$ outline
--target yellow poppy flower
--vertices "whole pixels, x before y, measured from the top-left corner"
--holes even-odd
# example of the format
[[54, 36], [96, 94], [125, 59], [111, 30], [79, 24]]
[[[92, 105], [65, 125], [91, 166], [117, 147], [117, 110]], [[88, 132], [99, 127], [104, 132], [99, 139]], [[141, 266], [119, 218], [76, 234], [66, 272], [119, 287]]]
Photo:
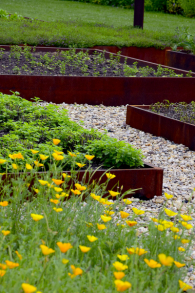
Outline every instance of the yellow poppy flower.
[[43, 161], [47, 159], [49, 156], [46, 156], [42, 154], [39, 154], [41, 160], [43, 160]]
[[123, 202], [128, 205], [132, 203], [133, 202], [127, 199], [123, 199]]
[[36, 291], [37, 289], [37, 288], [31, 285], [26, 283], [22, 283], [22, 288], [25, 293], [32, 293]]
[[101, 197], [102, 196], [98, 196], [93, 193], [91, 193], [90, 196], [94, 199], [99, 201], [99, 200]]
[[9, 157], [12, 159], [23, 159], [24, 161], [24, 159], [23, 155], [19, 152], [20, 153], [11, 154], [13, 155], [9, 154]]
[[155, 226], [158, 230], [162, 232], [162, 231], [166, 230], [166, 227], [163, 225], [155, 225]]
[[151, 220], [155, 223], [159, 223], [159, 220], [156, 218], [151, 218]]
[[77, 163], [75, 164], [79, 166], [79, 168], [80, 168], [84, 167], [86, 164]]
[[61, 151], [54, 150], [54, 152], [58, 155], [60, 155], [65, 154]]
[[16, 164], [12, 164], [13, 169], [16, 169], [14, 170], [18, 169], [18, 165]]
[[52, 180], [56, 185], [60, 185], [60, 184], [64, 183], [64, 181], [56, 179], [52, 179]]
[[66, 264], [70, 261], [68, 259], [64, 259], [63, 257], [62, 262], [64, 264]]
[[184, 221], [188, 221], [192, 220], [192, 217], [190, 216], [181, 214], [180, 216], [181, 216]]
[[2, 201], [1, 203], [0, 201], [0, 206], [4, 207], [8, 206], [8, 201]]
[[26, 164], [26, 168], [27, 170], [31, 170], [32, 168], [33, 167], [29, 164]]
[[175, 233], [178, 233], [179, 231], [180, 230], [176, 227], [171, 227], [170, 230]]
[[159, 220], [160, 225], [161, 224], [166, 228], [170, 228], [174, 226], [174, 223], [169, 221], [163, 220]]
[[170, 217], [176, 216], [178, 213], [176, 213], [166, 208], [164, 210], [166, 214]]
[[174, 261], [174, 260], [171, 256], [167, 256], [164, 254], [159, 254], [158, 257], [161, 263], [162, 264], [166, 266], [172, 266], [172, 265]]
[[97, 228], [100, 230], [108, 229], [107, 228], [104, 224], [98, 224], [97, 222]]
[[63, 190], [63, 189], [58, 187], [54, 187], [54, 190], [57, 192], [62, 192]]
[[88, 252], [91, 248], [89, 247], [79, 245], [80, 250], [84, 253]]
[[56, 154], [58, 153], [53, 153], [52, 156], [53, 156], [55, 160], [59, 161], [64, 159], [64, 156], [60, 155]]
[[61, 252], [64, 253], [65, 253], [70, 249], [74, 247], [70, 244], [72, 243], [67, 243], [57, 242], [58, 247], [59, 247]]
[[54, 145], [58, 145], [61, 141], [62, 140], [57, 139], [53, 139], [53, 143]]
[[82, 191], [86, 190], [86, 187], [81, 185], [81, 184], [76, 183], [75, 186], [77, 189], [77, 190]]
[[22, 260], [22, 255], [17, 251], [15, 251], [15, 252], [20, 260]]
[[174, 261], [175, 265], [179, 268], [180, 268], [185, 266], [186, 265], [179, 262], [175, 261]]
[[116, 280], [114, 281], [116, 288], [116, 289], [118, 292], [122, 292], [130, 288], [131, 288], [132, 284], [131, 286], [131, 283], [126, 281], [124, 282], [120, 280]]
[[71, 189], [72, 192], [76, 195], [80, 195], [82, 193], [78, 190], [75, 190]]
[[122, 211], [120, 211], [120, 214], [122, 219], [127, 218], [130, 214], [126, 212]]
[[8, 230], [3, 230], [1, 231], [4, 236], [6, 236], [10, 234], [11, 232]]
[[0, 277], [3, 277], [5, 275], [6, 271], [4, 270], [0, 270]]
[[190, 224], [187, 224], [185, 227], [187, 230], [192, 229], [194, 227]]
[[109, 190], [110, 195], [113, 197], [115, 197], [119, 194], [121, 193], [117, 192], [116, 192]]
[[38, 180], [40, 184], [44, 186], [44, 185], [48, 184], [48, 181], [40, 180]]
[[145, 211], [137, 209], [138, 208], [132, 208], [133, 212], [137, 215], [141, 215], [145, 213]]
[[66, 174], [67, 173], [62, 173], [62, 175], [65, 179], [67, 177], [70, 178], [72, 177]]
[[40, 245], [41, 250], [44, 255], [48, 255], [55, 252], [56, 251], [50, 248], [45, 245]]
[[173, 195], [171, 195], [167, 193], [164, 194], [167, 199], [169, 199], [173, 198]]
[[59, 202], [59, 200], [55, 199], [50, 199], [50, 202], [56, 204], [60, 203]]
[[136, 221], [126, 221], [127, 225], [131, 227], [135, 226], [137, 223]]
[[178, 250], [182, 252], [184, 252], [186, 250], [182, 247], [178, 247]]
[[2, 264], [0, 262], [0, 267], [2, 270], [6, 270], [7, 266], [8, 265]]
[[32, 213], [31, 216], [34, 221], [38, 221], [44, 218], [44, 216], [37, 214]]
[[39, 191], [39, 189], [32, 188], [34, 189], [32, 190], [34, 190], [37, 195]]
[[112, 179], [116, 177], [116, 175], [110, 173], [106, 173], [106, 175], [108, 179]]
[[180, 241], [184, 244], [189, 243], [191, 241], [187, 239], [183, 239]]
[[192, 289], [193, 289], [193, 287], [187, 284], [180, 280], [179, 281], [179, 285], [182, 290], [185, 291]]
[[68, 275], [72, 278], [73, 278], [79, 275], [82, 275], [83, 273], [82, 269], [78, 268], [77, 268], [73, 265], [71, 265], [71, 268], [73, 272], [73, 274], [68, 273]]
[[76, 157], [76, 154], [73, 153], [68, 151], [68, 154], [72, 157]]
[[128, 253], [132, 254], [136, 254], [140, 256], [148, 252], [144, 249], [140, 248], [136, 247], [138, 248], [126, 248], [128, 252]]
[[151, 260], [145, 259], [144, 260], [149, 267], [152, 268], [157, 268], [161, 267], [161, 264], [152, 259]]
[[120, 280], [125, 276], [124, 272], [115, 272], [113, 273], [116, 279]]
[[180, 239], [180, 236], [176, 235], [173, 236], [173, 237], [176, 241], [176, 239]]
[[37, 162], [39, 161], [34, 161], [34, 163], [37, 167], [41, 167], [45, 165], [44, 164]]
[[102, 218], [103, 222], [107, 222], [113, 219], [111, 218], [113, 217], [106, 216], [101, 215], [101, 220]]
[[129, 259], [128, 255], [117, 255], [117, 256], [121, 261], [125, 261]]
[[85, 155], [85, 158], [90, 161], [96, 156], [93, 155]]
[[60, 212], [64, 210], [62, 208], [58, 208], [54, 207], [53, 210], [57, 212]]
[[94, 236], [88, 235], [87, 236], [87, 237], [90, 242], [94, 242], [94, 241], [98, 240], [98, 238]]
[[106, 214], [112, 216], [110, 215], [116, 214], [112, 211], [105, 210], [105, 212]]
[[0, 159], [0, 164], [4, 164], [7, 160], [3, 159]]
[[39, 151], [31, 149], [31, 151], [33, 154], [37, 154]]
[[11, 269], [15, 268], [19, 266], [19, 263], [15, 263], [8, 260], [5, 261], [8, 268]]
[[116, 270], [121, 271], [126, 270], [124, 269], [128, 269], [128, 266], [123, 264], [123, 263], [116, 261], [117, 262], [113, 263], [113, 267], [114, 266]]

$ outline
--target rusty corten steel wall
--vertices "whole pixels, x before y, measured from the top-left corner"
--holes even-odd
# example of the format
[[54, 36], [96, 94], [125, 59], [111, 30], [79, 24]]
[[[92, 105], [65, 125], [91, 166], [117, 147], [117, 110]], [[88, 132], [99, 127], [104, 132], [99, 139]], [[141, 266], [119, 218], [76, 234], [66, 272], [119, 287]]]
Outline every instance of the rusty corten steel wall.
[[190, 70], [193, 72], [195, 72], [195, 55], [180, 52], [176, 52], [168, 50], [166, 53], [166, 65], [168, 66], [180, 68], [180, 69], [188, 71]]
[[[135, 194], [127, 195], [123, 198], [127, 198], [133, 196], [137, 196], [137, 197], [150, 199], [155, 196], [162, 196], [163, 173], [163, 169], [147, 164], [145, 164], [145, 168], [135, 169], [115, 169], [111, 170], [111, 173], [116, 175], [116, 177], [110, 181], [107, 187], [107, 190], [111, 190], [116, 183], [119, 187], [123, 186], [122, 193], [130, 189], [135, 189], [140, 188], [139, 190], [135, 191]], [[105, 170], [98, 170], [93, 176], [90, 181], [97, 180], [105, 173]], [[5, 182], [9, 182], [11, 178], [17, 176], [14, 174], [7, 174], [2, 176], [2, 180], [5, 180]], [[85, 171], [79, 171], [79, 180], [82, 180], [83, 174], [84, 176]], [[101, 183], [105, 182], [107, 178], [105, 174], [100, 182]], [[41, 173], [36, 173], [40, 179], [43, 172], [39, 172]], [[64, 171], [68, 174], [72, 173], [69, 171]], [[117, 191], [117, 187], [115, 187], [114, 190]], [[34, 177], [32, 180], [34, 181]]]
[[128, 56], [126, 57], [131, 57], [143, 60], [150, 62], [159, 64], [163, 65], [167, 65], [165, 61], [165, 55], [167, 50], [171, 48], [162, 49], [164, 50], [154, 48], [154, 47], [147, 48], [137, 47], [132, 47], [134, 46], [128, 47], [119, 48], [116, 46], [95, 46], [91, 48], [93, 49], [106, 50], [106, 51], [114, 53], [121, 51], [121, 55]]
[[127, 110], [126, 123], [132, 127], [140, 130], [146, 132], [150, 133], [156, 136], [160, 136], [179, 144], [182, 144], [188, 147], [195, 152], [195, 125], [189, 124], [154, 113], [147, 111], [149, 108], [149, 106], [127, 106]]
[[195, 99], [195, 78], [179, 78], [175, 77], [169, 78], [165, 77], [161, 78], [156, 77], [152, 78], [148, 77], [79, 77], [63, 76], [38, 76], [6, 75], [0, 75], [0, 92], [6, 94], [10, 94], [10, 90], [19, 92], [22, 98], [29, 100], [36, 96], [45, 101], [58, 104], [64, 102], [70, 104], [72, 103], [96, 105], [102, 104], [108, 106], [117, 106], [129, 104], [145, 105], [157, 102], [161, 102], [166, 99], [172, 102], [185, 102], [189, 103]]

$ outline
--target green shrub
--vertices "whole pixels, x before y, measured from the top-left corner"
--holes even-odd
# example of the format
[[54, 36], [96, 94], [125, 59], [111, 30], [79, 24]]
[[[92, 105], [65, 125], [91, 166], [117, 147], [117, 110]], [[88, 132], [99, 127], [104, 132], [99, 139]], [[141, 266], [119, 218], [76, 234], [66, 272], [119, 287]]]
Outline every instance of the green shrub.
[[171, 13], [172, 14], [183, 14], [183, 11], [181, 1], [183, 0], [167, 0], [167, 12]]
[[195, 0], [181, 0], [181, 4], [182, 8], [184, 11], [185, 16], [190, 17], [195, 17]]
[[[51, 104], [44, 106], [39, 106], [38, 102], [33, 103], [19, 97], [17, 92], [11, 96], [0, 94], [0, 158], [4, 157], [9, 160], [8, 170], [11, 170], [11, 160], [9, 154], [21, 152], [28, 163], [33, 164], [34, 160], [31, 149], [37, 149], [40, 154], [47, 152], [48, 158], [44, 167], [49, 168], [49, 164], [52, 158], [52, 154], [55, 150], [62, 151], [64, 158], [60, 163], [64, 170], [71, 169], [71, 164], [69, 151], [80, 152], [77, 156], [77, 162], [86, 162], [85, 154], [90, 154], [95, 155], [95, 163], [102, 164], [106, 167], [113, 167], [117, 168], [122, 167], [137, 167], [143, 165], [141, 151], [135, 149], [130, 145], [112, 138], [93, 129], [89, 130], [85, 129], [68, 118], [67, 111]], [[60, 140], [60, 146], [53, 146], [52, 139], [56, 138]], [[0, 174], [4, 167], [0, 165]], [[25, 164], [21, 160], [21, 167]], [[40, 157], [37, 154], [37, 159]]]

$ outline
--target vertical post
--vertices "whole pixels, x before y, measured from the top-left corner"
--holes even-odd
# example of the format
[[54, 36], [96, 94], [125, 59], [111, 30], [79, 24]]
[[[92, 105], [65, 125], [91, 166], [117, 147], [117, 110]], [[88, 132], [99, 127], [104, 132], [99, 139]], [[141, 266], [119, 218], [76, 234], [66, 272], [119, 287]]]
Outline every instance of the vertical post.
[[143, 29], [144, 13], [144, 0], [135, 0], [134, 9], [134, 27], [139, 27]]

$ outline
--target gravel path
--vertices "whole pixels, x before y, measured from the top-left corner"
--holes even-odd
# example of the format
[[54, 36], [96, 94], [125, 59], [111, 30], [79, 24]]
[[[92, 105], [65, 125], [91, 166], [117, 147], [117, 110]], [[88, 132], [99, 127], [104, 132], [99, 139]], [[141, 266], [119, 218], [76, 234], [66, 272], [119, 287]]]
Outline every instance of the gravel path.
[[[70, 119], [78, 123], [88, 129], [93, 128], [97, 129], [101, 132], [107, 129], [109, 137], [114, 137], [119, 140], [128, 142], [136, 148], [141, 149], [145, 157], [144, 161], [164, 169], [163, 188], [163, 194], [164, 196], [164, 191], [175, 196], [167, 202], [167, 207], [177, 212], [181, 207], [181, 212], [186, 214], [190, 211], [194, 220], [190, 222], [195, 227], [195, 191], [193, 194], [191, 201], [189, 202], [190, 197], [195, 186], [195, 152], [191, 151], [183, 145], [179, 145], [172, 142], [161, 137], [156, 137], [138, 130], [126, 125], [126, 106], [116, 107], [106, 107], [102, 105], [98, 106], [71, 104], [66, 104], [64, 103], [59, 106], [68, 110], [68, 114]], [[130, 198], [134, 201], [130, 206], [126, 206], [126, 211], [132, 213], [131, 208], [134, 206], [146, 211], [142, 220], [146, 222], [152, 217], [158, 217], [158, 213], [165, 201], [165, 196], [160, 197], [155, 197], [151, 200], [147, 201], [141, 201], [138, 199]], [[193, 266], [187, 267], [188, 275], [185, 281], [195, 287], [195, 271]], [[195, 244], [194, 244], [191, 251], [191, 256], [186, 258], [186, 262], [193, 259], [195, 260]], [[146, 232], [143, 227], [140, 233]], [[191, 234], [190, 230], [186, 232]]]

